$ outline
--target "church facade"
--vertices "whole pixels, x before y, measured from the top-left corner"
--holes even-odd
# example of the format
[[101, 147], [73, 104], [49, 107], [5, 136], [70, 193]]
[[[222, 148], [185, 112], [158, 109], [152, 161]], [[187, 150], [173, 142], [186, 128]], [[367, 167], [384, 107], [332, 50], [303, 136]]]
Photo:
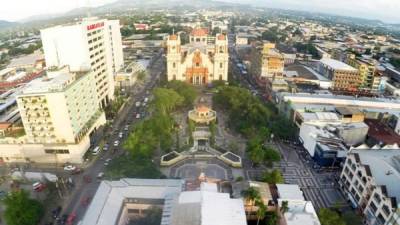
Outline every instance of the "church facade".
[[227, 35], [222, 34], [218, 34], [214, 37], [209, 35], [207, 29], [196, 28], [191, 33], [189, 37], [189, 43], [185, 45], [181, 45], [180, 36], [174, 34], [169, 36], [167, 42], [167, 81], [176, 80], [184, 81], [194, 85], [207, 85], [214, 81], [228, 81], [228, 66], [229, 62], [228, 43]]

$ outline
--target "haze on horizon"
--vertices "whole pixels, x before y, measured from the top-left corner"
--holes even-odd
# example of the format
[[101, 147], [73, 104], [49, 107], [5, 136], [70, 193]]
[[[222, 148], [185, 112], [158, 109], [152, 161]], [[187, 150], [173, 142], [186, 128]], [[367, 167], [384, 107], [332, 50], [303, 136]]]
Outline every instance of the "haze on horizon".
[[[400, 14], [397, 13], [400, 9], [400, 0], [335, 0], [333, 5], [331, 0], [251, 0], [219, 0], [219, 1], [251, 4], [275, 8], [298, 10], [313, 12], [317, 12], [372, 19], [378, 19], [390, 23], [400, 23]], [[38, 0], [34, 1], [28, 0], [5, 0], [0, 8], [0, 20], [17, 21], [36, 15], [64, 13], [75, 8], [83, 7], [89, 5], [93, 7], [117, 1], [118, 0]]]

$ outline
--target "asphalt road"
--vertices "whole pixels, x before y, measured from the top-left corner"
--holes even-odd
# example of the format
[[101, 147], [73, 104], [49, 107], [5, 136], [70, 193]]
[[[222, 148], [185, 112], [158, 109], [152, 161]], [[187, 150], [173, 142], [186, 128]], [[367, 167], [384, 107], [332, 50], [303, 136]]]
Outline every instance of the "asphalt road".
[[[101, 151], [97, 159], [86, 168], [82, 174], [72, 176], [74, 182], [74, 186], [72, 190], [68, 195], [64, 196], [64, 205], [62, 214], [67, 214], [76, 213], [75, 225], [82, 219], [88, 206], [83, 204], [82, 201], [87, 198], [92, 199], [96, 192], [101, 180], [97, 178], [98, 174], [105, 171], [105, 166], [104, 164], [107, 159], [113, 160], [111, 159], [124, 153], [121, 146], [125, 138], [128, 136], [129, 132], [125, 130], [125, 126], [129, 124], [129, 130], [132, 130], [135, 124], [139, 121], [144, 118], [136, 119], [136, 114], [139, 113], [147, 115], [145, 107], [136, 107], [134, 102], [139, 101], [143, 103], [144, 98], [149, 96], [152, 89], [156, 86], [159, 79], [165, 68], [163, 57], [160, 55], [158, 58], [149, 68], [150, 74], [140, 91], [134, 90], [130, 90], [131, 99], [124, 107], [115, 120], [112, 127], [112, 132], [109, 134], [105, 134], [106, 138], [102, 139], [110, 145], [108, 151]], [[114, 147], [114, 141], [118, 140], [120, 144], [116, 147]], [[84, 177], [90, 177], [92, 182], [86, 182]], [[123, 131], [123, 138], [119, 138], [119, 133]]]

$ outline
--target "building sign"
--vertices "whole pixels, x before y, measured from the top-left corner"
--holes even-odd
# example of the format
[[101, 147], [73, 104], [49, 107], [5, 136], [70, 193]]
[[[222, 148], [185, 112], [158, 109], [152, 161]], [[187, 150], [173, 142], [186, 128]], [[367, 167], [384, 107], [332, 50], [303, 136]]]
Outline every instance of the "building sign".
[[101, 27], [105, 26], [104, 25], [104, 22], [99, 22], [101, 23], [92, 24], [87, 26], [87, 29], [88, 31], [91, 30]]

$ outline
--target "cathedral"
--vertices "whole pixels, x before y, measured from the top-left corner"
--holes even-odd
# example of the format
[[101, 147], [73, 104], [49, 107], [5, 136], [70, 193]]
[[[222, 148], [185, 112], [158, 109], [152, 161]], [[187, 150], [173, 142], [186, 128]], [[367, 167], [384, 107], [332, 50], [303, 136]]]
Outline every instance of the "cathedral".
[[228, 45], [228, 40], [226, 35], [222, 34], [217, 34], [215, 37], [208, 34], [207, 29], [197, 28], [192, 30], [189, 37], [189, 43], [185, 45], [181, 45], [180, 36], [174, 34], [169, 36], [167, 42], [167, 75], [168, 81], [173, 80], [180, 80], [195, 85], [206, 85], [218, 80], [224, 81], [228, 81], [228, 66], [229, 62]]

